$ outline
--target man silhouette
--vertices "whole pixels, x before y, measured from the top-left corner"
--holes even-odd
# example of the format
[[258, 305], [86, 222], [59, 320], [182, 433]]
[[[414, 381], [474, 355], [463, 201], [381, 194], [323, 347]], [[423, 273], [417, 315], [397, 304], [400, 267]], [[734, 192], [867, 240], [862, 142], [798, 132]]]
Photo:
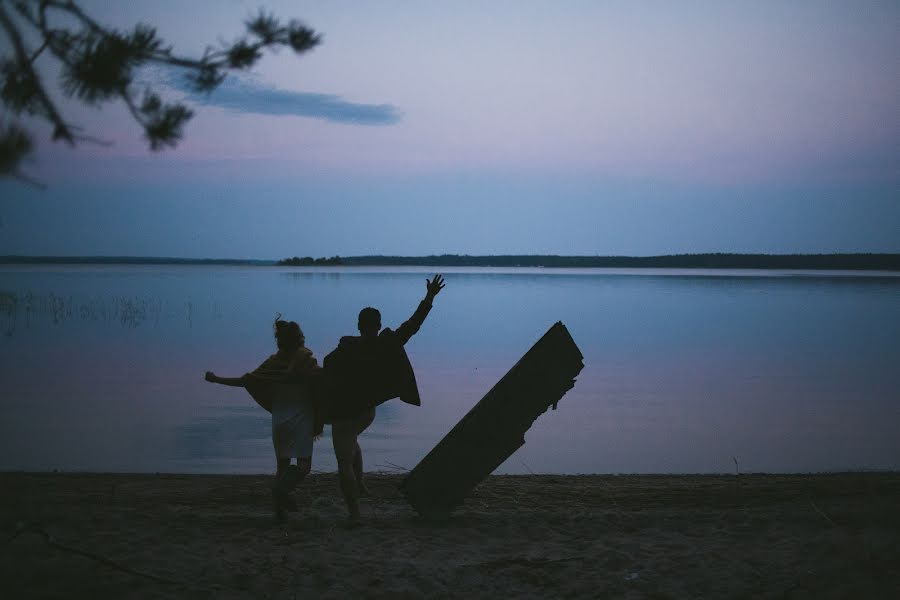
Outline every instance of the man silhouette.
[[328, 381], [330, 402], [329, 415], [332, 425], [332, 440], [337, 461], [341, 489], [345, 499], [351, 521], [359, 521], [358, 497], [368, 492], [363, 480], [363, 460], [357, 437], [373, 422], [376, 406], [390, 399], [399, 397], [404, 402], [418, 406], [421, 402], [414, 373], [404, 348], [405, 343], [418, 331], [431, 309], [434, 297], [444, 288], [442, 275], [435, 275], [432, 280], [426, 279], [426, 294], [411, 317], [395, 330], [388, 328], [381, 330], [381, 314], [376, 308], [368, 307], [361, 310], [358, 319], [359, 336], [346, 336], [341, 339], [338, 347], [323, 360], [323, 367]]

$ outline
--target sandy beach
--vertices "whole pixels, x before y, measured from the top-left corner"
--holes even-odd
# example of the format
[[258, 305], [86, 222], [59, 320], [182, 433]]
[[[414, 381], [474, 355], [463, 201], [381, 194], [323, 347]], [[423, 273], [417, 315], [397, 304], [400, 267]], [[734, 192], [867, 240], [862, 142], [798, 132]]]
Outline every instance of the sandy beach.
[[492, 476], [446, 522], [429, 522], [417, 516], [397, 489], [403, 475], [373, 473], [368, 480], [373, 495], [363, 503], [364, 525], [348, 528], [335, 474], [312, 474], [296, 492], [300, 510], [280, 525], [271, 516], [268, 476], [218, 476], [0, 473], [0, 522], [3, 538], [0, 578], [3, 598], [222, 598], [473, 597], [496, 598], [900, 598], [900, 474], [868, 473], [810, 475], [670, 476]]

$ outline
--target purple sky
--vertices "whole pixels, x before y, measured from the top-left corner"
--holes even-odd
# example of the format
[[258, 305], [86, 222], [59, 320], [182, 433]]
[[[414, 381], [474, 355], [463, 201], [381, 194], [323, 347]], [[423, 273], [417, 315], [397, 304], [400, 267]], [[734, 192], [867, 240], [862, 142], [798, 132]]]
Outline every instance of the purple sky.
[[[325, 35], [323, 45], [301, 58], [285, 51], [262, 60], [251, 74], [230, 80], [207, 100], [189, 97], [171, 71], [148, 70], [141, 80], [198, 105], [179, 148], [155, 155], [147, 151], [139, 129], [117, 105], [94, 110], [61, 100], [70, 119], [115, 142], [110, 148], [53, 146], [44, 134], [30, 172], [50, 185], [45, 191], [0, 181], [0, 254], [119, 254], [274, 258], [287, 255], [473, 253], [645, 254], [716, 251], [787, 252], [900, 251], [900, 5], [896, 2], [492, 2], [266, 3], [277, 16], [301, 19]], [[239, 35], [241, 21], [259, 8], [255, 2], [116, 2], [82, 1], [103, 22], [122, 27], [148, 21], [183, 54], [198, 54], [206, 44]]]

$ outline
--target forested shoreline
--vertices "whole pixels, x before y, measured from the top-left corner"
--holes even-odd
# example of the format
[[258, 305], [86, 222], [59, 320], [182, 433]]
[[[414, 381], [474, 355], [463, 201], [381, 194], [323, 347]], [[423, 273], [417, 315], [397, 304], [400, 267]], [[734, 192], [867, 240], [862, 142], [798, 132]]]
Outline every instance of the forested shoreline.
[[484, 255], [461, 255], [395, 256], [375, 255], [340, 257], [294, 257], [276, 260], [236, 259], [212, 258], [208, 259], [164, 257], [50, 256], [0, 256], [0, 264], [21, 264], [176, 265], [269, 266], [418, 266], [441, 267], [533, 267], [556, 268], [639, 268], [720, 269], [792, 269], [815, 270], [900, 270], [900, 254], [880, 253], [804, 254], [766, 254], [704, 253], [649, 256]]

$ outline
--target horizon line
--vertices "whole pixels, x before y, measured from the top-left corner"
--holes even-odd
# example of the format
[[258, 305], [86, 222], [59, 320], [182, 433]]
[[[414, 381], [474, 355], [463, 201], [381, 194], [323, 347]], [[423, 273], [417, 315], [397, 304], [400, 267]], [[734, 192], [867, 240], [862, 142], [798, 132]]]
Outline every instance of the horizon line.
[[310, 255], [278, 258], [220, 257], [173, 256], [157, 255], [128, 255], [112, 254], [108, 255], [90, 254], [85, 255], [73, 254], [66, 255], [60, 254], [41, 255], [23, 254], [12, 254], [0, 255], [0, 263], [12, 260], [104, 260], [127, 260], [204, 261], [254, 262], [276, 262], [293, 258], [311, 258], [370, 259], [375, 258], [408, 260], [413, 259], [457, 258], [478, 259], [509, 258], [597, 259], [649, 259], [695, 257], [846, 257], [854, 256], [883, 257], [900, 257], [900, 252], [805, 252], [783, 253], [748, 252], [686, 252], [666, 254], [639, 255], [617, 254], [547, 254], [539, 253], [467, 254], [451, 253], [408, 255], [392, 254], [323, 255], [317, 258]]

